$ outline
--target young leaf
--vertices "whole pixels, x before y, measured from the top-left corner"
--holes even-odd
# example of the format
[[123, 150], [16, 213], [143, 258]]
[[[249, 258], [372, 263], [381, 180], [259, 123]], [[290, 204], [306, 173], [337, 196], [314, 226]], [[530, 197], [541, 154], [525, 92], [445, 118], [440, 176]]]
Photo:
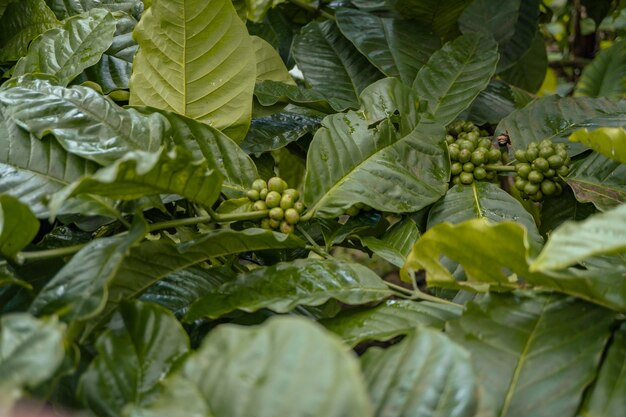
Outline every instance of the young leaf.
[[573, 142], [579, 142], [584, 144], [595, 151], [602, 154], [607, 157], [626, 165], [626, 130], [622, 127], [606, 127], [590, 131], [585, 128], [576, 131], [570, 136], [569, 140]]
[[103, 54], [111, 45], [116, 26], [114, 17], [107, 11], [100, 9], [94, 9], [84, 14], [67, 19], [62, 27], [52, 29], [47, 31], [36, 39], [30, 46], [27, 54], [17, 62], [13, 75], [18, 76], [30, 73], [44, 73], [54, 75], [58, 80], [60, 85], [66, 86], [85, 69], [97, 63]]
[[582, 161], [582, 163], [575, 165], [572, 171], [565, 180], [573, 190], [577, 200], [584, 203], [592, 202], [599, 210], [608, 210], [626, 202], [626, 184], [623, 179], [626, 177], [626, 165], [608, 158], [601, 154], [593, 153]]
[[457, 342], [469, 350], [481, 384], [494, 404], [496, 415], [504, 417], [548, 417], [574, 415], [586, 387], [594, 378], [614, 317], [613, 312], [570, 298], [555, 296], [498, 295], [492, 294], [470, 303], [461, 318], [450, 323], [447, 333]]
[[296, 84], [284, 64], [280, 56], [273, 46], [261, 38], [255, 36], [251, 36], [251, 39], [255, 54], [256, 62], [256, 80], [270, 80], [296, 86]]
[[348, 344], [353, 346], [367, 340], [387, 341], [397, 336], [409, 334], [418, 326], [424, 326], [442, 330], [446, 322], [459, 316], [462, 310], [461, 305], [457, 308], [450, 305], [439, 304], [425, 301], [421, 302], [406, 300], [388, 300], [373, 308], [365, 307], [343, 311], [333, 318], [320, 321], [327, 329], [337, 334]]
[[37, 234], [39, 227], [39, 222], [27, 205], [23, 204], [13, 196], [6, 194], [0, 195], [0, 256], [6, 258], [12, 258], [21, 250], [28, 245]]
[[551, 233], [546, 245], [538, 256], [530, 265], [531, 271], [556, 270], [562, 269], [591, 257], [595, 256], [626, 252], [626, 205], [621, 205], [616, 208], [600, 214], [593, 215], [581, 222], [567, 222]]
[[65, 201], [71, 197], [83, 194], [94, 194], [120, 200], [132, 200], [146, 196], [162, 194], [175, 194], [208, 207], [212, 206], [219, 196], [221, 189], [221, 176], [219, 172], [209, 169], [206, 160], [193, 160], [188, 152], [183, 148], [175, 148], [169, 152], [164, 149], [155, 153], [150, 153], [138, 151], [128, 153], [111, 165], [98, 171], [95, 175], [83, 177], [52, 197], [49, 205], [52, 212], [56, 213]]
[[[260, 326], [250, 327], [222, 325], [210, 333], [204, 340], [201, 347], [187, 360], [177, 376], [191, 382], [197, 389], [215, 417], [273, 417], [278, 416], [305, 417], [372, 417], [372, 411], [356, 357], [335, 336], [324, 331], [322, 327], [306, 319], [294, 317], [273, 317]], [[184, 409], [171, 415], [173, 417], [188, 416]], [[130, 414], [134, 417], [144, 414]]]
[[94, 161], [103, 165], [109, 164], [132, 150], [137, 150], [150, 152], [158, 150], [162, 143], [165, 125], [160, 115], [143, 116], [133, 109], [126, 110], [118, 106], [111, 100], [86, 87], [76, 86], [69, 88], [54, 85], [46, 80], [33, 79], [28, 77], [17, 79], [17, 86], [0, 91], [0, 102], [6, 106], [4, 112], [18, 123], [22, 127], [41, 139], [48, 134], [53, 134], [68, 152]]
[[143, 15], [134, 32], [134, 36], [140, 47], [133, 64], [130, 104], [150, 106], [178, 113], [211, 125], [240, 143], [244, 138], [250, 122], [255, 75], [255, 58], [251, 39], [229, 0], [185, 0], [178, 2], [163, 0], [154, 0], [152, 5]]
[[120, 416], [125, 405], [142, 406], [152, 401], [159, 391], [158, 383], [164, 380], [177, 363], [189, 350], [189, 342], [187, 334], [178, 321], [167, 310], [155, 305], [136, 301], [121, 304], [119, 308], [118, 324], [115, 328], [106, 330], [98, 338], [95, 347], [98, 354], [81, 377], [78, 386], [78, 395], [89, 408], [100, 416], [114, 417]]
[[0, 58], [0, 63], [12, 61], [16, 61], [26, 54], [30, 42], [39, 35], [47, 30], [58, 26], [60, 23], [56, 18], [53, 12], [49, 9], [44, 0], [20, 0], [18, 1], [10, 2], [0, 20]]
[[626, 392], [626, 324], [622, 324], [620, 328], [613, 334], [613, 339], [600, 369], [598, 377], [591, 389], [587, 392], [584, 402], [578, 415], [585, 416], [610, 417], [622, 415], [626, 410], [626, 398], [622, 393]]
[[216, 318], [238, 309], [248, 312], [254, 312], [266, 307], [278, 313], [289, 312], [299, 305], [318, 306], [333, 298], [346, 304], [361, 304], [384, 299], [392, 294], [382, 279], [374, 272], [363, 265], [341, 261], [306, 259], [301, 259], [291, 262], [279, 263], [269, 267], [258, 268], [250, 272], [242, 274], [235, 280], [225, 284], [196, 301], [190, 308], [185, 320], [191, 322], [202, 317]]
[[418, 228], [414, 221], [408, 217], [395, 224], [390, 228], [380, 237], [366, 236], [360, 238], [362, 244], [379, 256], [398, 267], [402, 267], [414, 243], [419, 239], [420, 235]]
[[610, 47], [599, 52], [590, 64], [584, 67], [575, 89], [574, 94], [578, 96], [603, 97], [611, 98], [617, 100], [624, 97], [626, 90], [626, 41], [622, 40], [617, 40]]
[[427, 62], [429, 58], [441, 45], [439, 38], [425, 27], [408, 20], [392, 18], [382, 18], [366, 12], [352, 9], [338, 9], [335, 16], [340, 30], [371, 63], [387, 76], [400, 78], [403, 83], [410, 86], [415, 78], [420, 68]]
[[303, 28], [300, 34], [294, 37], [292, 52], [299, 68], [303, 73], [306, 81], [316, 90], [325, 96], [337, 98], [349, 103], [349, 107], [358, 107], [358, 96], [368, 86], [383, 76], [341, 33], [333, 21], [327, 20], [322, 22], [312, 22]]
[[458, 114], [467, 108], [477, 96], [488, 84], [495, 71], [498, 60], [497, 45], [491, 38], [474, 34], [461, 36], [446, 44], [431, 56], [425, 66], [420, 69], [413, 83], [413, 89], [417, 92], [419, 97], [427, 100], [429, 105], [428, 111], [434, 116], [434, 120], [444, 125], [454, 120]]

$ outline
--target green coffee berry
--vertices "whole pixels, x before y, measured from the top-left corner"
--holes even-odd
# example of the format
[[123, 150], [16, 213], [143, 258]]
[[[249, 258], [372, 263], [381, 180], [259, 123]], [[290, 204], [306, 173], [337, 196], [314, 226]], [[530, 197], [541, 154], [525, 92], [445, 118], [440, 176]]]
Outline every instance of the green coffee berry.
[[530, 195], [534, 194], [539, 191], [540, 187], [539, 184], [535, 184], [530, 182], [527, 182], [525, 186], [523, 191], [528, 195]]
[[525, 153], [525, 157], [527, 161], [534, 161], [539, 155], [538, 149], [529, 147], [526, 151]]
[[468, 185], [473, 183], [474, 178], [472, 174], [467, 172], [464, 172], [459, 175], [460, 181], [463, 184]]
[[489, 150], [490, 150], [492, 146], [492, 142], [491, 139], [482, 137], [479, 141], [478, 146], [484, 149]]
[[286, 210], [290, 208], [292, 208], [295, 203], [295, 202], [294, 198], [292, 194], [283, 194], [281, 198], [280, 204], [280, 208], [284, 210]]
[[550, 170], [550, 166], [548, 162], [545, 158], [539, 157], [533, 161], [531, 165], [533, 169], [543, 172], [546, 172], [549, 168]]
[[472, 151], [471, 159], [471, 163], [472, 163], [477, 166], [481, 165], [485, 163], [486, 156], [486, 152], [481, 149], [483, 148], [478, 148], [478, 149], [473, 152]]
[[256, 179], [252, 184], [252, 189], [257, 191], [259, 192], [263, 189], [267, 187], [267, 185], [265, 181], [261, 179]]
[[461, 184], [460, 177], [457, 175], [452, 178], [452, 182], [454, 185], [458, 185]]
[[520, 163], [515, 165], [515, 168], [517, 173], [521, 178], [526, 179], [527, 179], [532, 169], [531, 168], [530, 164], [526, 163]]
[[467, 149], [462, 149], [459, 153], [458, 161], [463, 164], [469, 162], [471, 158], [471, 151]]
[[254, 211], [258, 211], [267, 210], [268, 208], [265, 202], [266, 201], [258, 200], [253, 205], [253, 209]]
[[461, 162], [456, 162], [451, 165], [451, 174], [454, 175], [459, 175], [462, 171], [463, 173], [463, 164], [459, 163]]
[[285, 188], [285, 184], [283, 180], [279, 177], [273, 177], [268, 180], [268, 187], [269, 191], [274, 191], [279, 193], [283, 192]]
[[460, 149], [457, 147], [449, 147], [449, 151], [450, 159], [453, 161], [455, 161], [459, 159], [459, 157]]
[[290, 224], [285, 221], [282, 221], [280, 224], [280, 232], [281, 232], [285, 234], [290, 234], [294, 232], [295, 230], [294, 226]]
[[514, 155], [515, 159], [519, 162], [527, 162], [526, 156], [526, 152], [523, 150], [519, 149], [515, 151]]
[[529, 173], [528, 178], [529, 181], [536, 184], [541, 183], [544, 179], [544, 174], [539, 171], [534, 170]]
[[289, 188], [291, 189], [287, 189], [281, 194], [285, 195], [289, 195], [293, 196], [294, 201], [296, 201], [298, 200], [300, 196], [299, 192], [295, 189], [293, 189]]
[[470, 173], [474, 171], [475, 166], [473, 163], [469, 162], [468, 162], [463, 165], [463, 171], [466, 172]]
[[552, 178], [556, 176], [556, 171], [553, 169], [551, 168], [545, 172], [544, 175], [545, 178]]
[[487, 158], [490, 163], [495, 163], [500, 161], [501, 159], [501, 152], [497, 149], [493, 148], [488, 151]]
[[301, 202], [296, 202], [293, 208], [300, 214], [302, 214], [304, 211], [305, 207], [303, 203]]
[[547, 158], [550, 168], [557, 169], [563, 166], [564, 161], [563, 157], [562, 159], [559, 155], [552, 155]]
[[519, 177], [516, 177], [514, 184], [516, 189], [517, 188], [519, 191], [523, 191], [528, 181], [525, 180], [518, 176]]
[[266, 199], [265, 200], [266, 203], [268, 208], [274, 208], [279, 206], [280, 204], [281, 198], [281, 194], [275, 191], [270, 191], [267, 195]]
[[250, 201], [255, 201], [259, 200], [260, 196], [259, 195], [259, 191], [255, 190], [256, 189], [252, 189], [247, 191], [246, 195]]
[[261, 200], [265, 200], [269, 191], [266, 187], [259, 192], [259, 197]]
[[268, 223], [272, 229], [276, 229], [280, 226], [281, 222], [282, 221], [271, 219], [269, 219]]
[[270, 219], [266, 218], [265, 218], [261, 220], [261, 228], [265, 229], [269, 229], [268, 230], [272, 228], [270, 225]]
[[557, 169], [557, 174], [562, 177], [564, 177], [568, 175], [570, 171], [570, 170], [569, 166], [565, 165], [564, 165]]
[[487, 176], [487, 172], [484, 168], [480, 167], [476, 167], [473, 172], [473, 175], [476, 180], [482, 180], [486, 178]]
[[556, 152], [552, 146], [546, 147], [544, 146], [539, 149], [539, 156], [543, 158], [547, 159], [551, 156], [555, 155]]
[[278, 220], [282, 220], [284, 217], [284, 210], [279, 207], [275, 207], [269, 210], [269, 216], [271, 219]]
[[541, 191], [544, 195], [549, 196], [550, 196], [556, 193], [557, 187], [556, 189], [556, 184], [552, 181], [548, 180], [544, 180], [541, 184]]
[[344, 213], [350, 216], [355, 216], [359, 214], [360, 210], [359, 208], [355, 206], [350, 206]]
[[284, 216], [285, 221], [290, 224], [294, 225], [298, 223], [300, 219], [300, 215], [299, 214], [295, 209], [291, 208], [285, 211]]

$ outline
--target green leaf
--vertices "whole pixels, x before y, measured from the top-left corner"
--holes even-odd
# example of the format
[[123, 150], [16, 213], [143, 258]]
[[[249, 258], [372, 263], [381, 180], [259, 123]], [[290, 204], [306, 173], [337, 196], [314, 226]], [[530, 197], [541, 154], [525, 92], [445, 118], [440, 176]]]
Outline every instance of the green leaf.
[[388, 228], [389, 224], [377, 211], [361, 211], [358, 215], [349, 217], [347, 221], [341, 223], [337, 218], [327, 219], [318, 219], [317, 222], [319, 225], [325, 241], [327, 251], [330, 251], [334, 245], [338, 245], [342, 243], [347, 239], [353, 237], [358, 237], [360, 233], [369, 232], [373, 232], [380, 231], [381, 234]]
[[344, 310], [335, 317], [320, 321], [327, 329], [339, 335], [347, 344], [354, 346], [366, 340], [386, 341], [398, 336], [409, 334], [418, 326], [424, 326], [442, 330], [446, 322], [459, 316], [462, 310], [461, 305], [457, 308], [452, 306], [424, 301], [418, 302], [407, 300], [388, 300], [373, 308], [364, 307], [356, 309]]
[[12, 258], [21, 250], [28, 245], [37, 234], [39, 227], [39, 222], [27, 205], [23, 204], [16, 198], [7, 194], [0, 194], [0, 256], [7, 258]]
[[533, 93], [537, 92], [542, 85], [548, 69], [548, 61], [546, 49], [546, 42], [541, 32], [537, 31], [530, 47], [522, 57], [511, 67], [500, 74], [501, 78], [505, 81], [513, 85]]
[[458, 116], [458, 118], [470, 120], [476, 124], [481, 125], [487, 123], [496, 125], [498, 123], [516, 109], [516, 100], [512, 88], [507, 84], [500, 80], [493, 79], [489, 84], [474, 100], [469, 108]]
[[614, 209], [600, 214], [593, 215], [581, 222], [567, 222], [552, 232], [545, 246], [539, 255], [530, 266], [531, 271], [554, 270], [559, 270], [593, 256], [626, 253], [626, 205], [621, 205]]
[[527, 296], [520, 294], [506, 296], [491, 294], [469, 303], [465, 312], [459, 320], [450, 322], [447, 332], [453, 339], [470, 351], [474, 368], [487, 395], [493, 402], [495, 415], [503, 417], [549, 417], [574, 415], [579, 404], [584, 390], [594, 378], [614, 317], [612, 312], [574, 299], [556, 296]]
[[0, 0], [0, 18], [3, 15], [8, 5], [13, 2], [18, 1], [16, 0]]
[[25, 78], [17, 79], [18, 86], [0, 91], [0, 102], [6, 106], [4, 111], [22, 127], [41, 139], [51, 132], [68, 152], [97, 162], [103, 165], [109, 164], [132, 150], [157, 151], [161, 145], [164, 132], [164, 122], [158, 114], [147, 117], [141, 115], [133, 109], [126, 110], [118, 106], [111, 100], [86, 87], [76, 86], [69, 88], [52, 85], [49, 81]]
[[15, 121], [6, 115], [6, 108], [0, 105], [0, 193], [13, 196], [29, 207], [34, 214], [39, 217], [47, 217], [48, 209], [44, 201], [47, 196], [56, 192], [82, 176], [95, 172], [96, 164], [68, 153], [51, 136], [40, 140], [29, 134], [18, 126]]
[[338, 9], [335, 15], [338, 27], [341, 31], [368, 60], [387, 76], [400, 78], [404, 84], [411, 85], [421, 67], [427, 62], [429, 58], [441, 45], [439, 38], [426, 27], [418, 25], [411, 21], [392, 18], [382, 18], [369, 13], [352, 9]]
[[346, 304], [363, 304], [388, 298], [392, 293], [381, 278], [374, 272], [363, 265], [336, 260], [301, 259], [290, 262], [285, 262], [266, 267], [257, 268], [250, 272], [241, 274], [237, 279], [226, 283], [215, 289], [192, 304], [185, 320], [190, 322], [202, 317], [216, 318], [236, 310], [254, 312], [264, 308], [280, 313], [286, 313], [300, 305], [311, 306], [320, 306], [332, 298]]
[[252, 120], [250, 129], [245, 139], [241, 144], [241, 148], [248, 153], [259, 154], [280, 149], [297, 140], [308, 133], [312, 133], [318, 129], [322, 118], [293, 112], [285, 111], [265, 117]]
[[413, 89], [417, 92], [419, 97], [428, 101], [429, 107], [428, 111], [433, 114], [435, 120], [444, 125], [454, 120], [458, 114], [467, 108], [478, 95], [488, 84], [495, 71], [498, 60], [497, 45], [492, 39], [475, 34], [461, 36], [446, 44], [431, 56], [426, 65], [420, 69], [413, 83]]
[[453, 38], [458, 34], [457, 20], [463, 11], [473, 0], [448, 0], [443, 4], [438, 0], [422, 0], [418, 1], [410, 0], [397, 0], [391, 3], [392, 7], [404, 18], [416, 20], [421, 25], [433, 30], [438, 36], [446, 40]]
[[[500, 58], [497, 71], [499, 73], [509, 68], [519, 61], [527, 52], [532, 47], [535, 36], [538, 31], [540, 12], [540, 4], [539, 0], [524, 0], [516, 1], [519, 5], [519, 10], [512, 35], [507, 42], [503, 43], [499, 49], [500, 53]], [[500, 6], [501, 2], [491, 0], [494, 3]]]
[[387, 349], [373, 348], [367, 351], [362, 358], [362, 368], [372, 401], [376, 408], [376, 415], [392, 417], [432, 416], [437, 415], [452, 417], [472, 417], [477, 414], [479, 398], [479, 389], [468, 352], [440, 332], [423, 328], [419, 328], [399, 343]]
[[306, 89], [302, 87], [269, 80], [256, 82], [254, 94], [261, 105], [266, 106], [272, 106], [278, 103], [289, 103], [319, 111], [325, 113], [333, 113], [342, 111], [352, 106], [352, 101], [325, 95], [321, 92], [314, 89]]
[[99, 314], [106, 305], [110, 285], [114, 278], [119, 274], [119, 270], [124, 261], [129, 255], [129, 250], [143, 239], [147, 231], [147, 224], [138, 221], [126, 235], [101, 238], [92, 241], [76, 254], [72, 258], [44, 287], [39, 293], [31, 305], [30, 310], [33, 314], [40, 315], [58, 313], [66, 320], [86, 320]]
[[95, 8], [99, 8], [107, 10], [111, 12], [123, 12], [135, 15], [137, 18], [141, 13], [144, 7], [143, 3], [148, 4], [147, 0], [144, 1], [140, 0], [45, 0], [59, 19], [65, 19], [69, 17], [87, 12]]
[[565, 187], [562, 194], [558, 198], [548, 199], [542, 202], [540, 231], [544, 237], [567, 220], [573, 220], [580, 221], [597, 212], [595, 206], [590, 203], [580, 203], [575, 199], [573, 191], [569, 187]]
[[[387, 80], [382, 80], [365, 90], [361, 97], [368, 97], [361, 111], [332, 115], [324, 119], [311, 144], [307, 158], [307, 171], [305, 180], [304, 201], [308, 209], [307, 215], [325, 218], [336, 217], [353, 205], [359, 202], [379, 210], [397, 213], [417, 211], [439, 199], [446, 192], [449, 173], [449, 160], [446, 154], [443, 127], [424, 120], [411, 132], [411, 125], [416, 122], [410, 115], [411, 111], [404, 111], [404, 103], [411, 103], [413, 114], [417, 105], [408, 93], [388, 96], [389, 87], [394, 85]], [[400, 131], [397, 131], [391, 120], [391, 115], [374, 127], [369, 125], [383, 115], [383, 111], [374, 106], [380, 103], [384, 105], [393, 102], [395, 108], [400, 110]], [[387, 108], [393, 114], [394, 108]], [[375, 119], [368, 119], [367, 115]]]
[[585, 417], [616, 417], [622, 415], [626, 412], [626, 397], [621, 393], [626, 392], [626, 324], [622, 324], [620, 328], [613, 334], [613, 339], [600, 369], [598, 377], [591, 389], [587, 392], [584, 402], [578, 415]]
[[360, 93], [368, 86], [384, 76], [341, 34], [339, 29], [333, 21], [327, 20], [322, 22], [312, 21], [302, 29], [301, 33], [294, 37], [292, 52], [293, 56], [307, 83], [317, 91], [325, 96], [343, 100], [351, 107], [358, 107]]
[[219, 197], [221, 189], [221, 175], [216, 171], [209, 169], [206, 160], [193, 160], [188, 152], [182, 148], [176, 148], [170, 151], [164, 149], [156, 153], [150, 153], [138, 151], [128, 153], [111, 165], [100, 170], [92, 176], [83, 177], [52, 197], [49, 206], [54, 214], [68, 198], [83, 194], [94, 194], [120, 200], [131, 200], [146, 196], [162, 194], [176, 194], [182, 197], [208, 207], [212, 206]]
[[[540, 142], [545, 139], [549, 139], [556, 143], [566, 143], [570, 134], [579, 129], [585, 127], [591, 129], [598, 127], [622, 126], [626, 120], [626, 103], [615, 102], [602, 98], [568, 97], [564, 98], [552, 95], [539, 98], [522, 108], [512, 113], [501, 121], [495, 131], [496, 135], [508, 131], [514, 150], [526, 148], [530, 142]], [[579, 144], [569, 143], [568, 153], [572, 156], [584, 152], [587, 148]]]
[[615, 99], [625, 98], [626, 93], [626, 41], [622, 40], [617, 40], [610, 47], [601, 51], [597, 55], [592, 62], [584, 67], [581, 75], [573, 93], [577, 96], [604, 97]]
[[[192, 383], [197, 389], [215, 417], [270, 417], [279, 416], [302, 417], [369, 417], [373, 415], [357, 359], [336, 337], [324, 331], [322, 327], [306, 319], [294, 317], [272, 317], [260, 326], [248, 326], [220, 325], [203, 340], [202, 345], [185, 363], [177, 376]], [[189, 415], [183, 408], [169, 416], [176, 417]], [[144, 414], [130, 414], [138, 417]]]
[[378, 237], [368, 236], [360, 238], [362, 244], [379, 256], [397, 267], [402, 267], [414, 243], [419, 239], [420, 235], [418, 228], [414, 221], [408, 217], [391, 226], [382, 236]]
[[427, 227], [429, 229], [438, 224], [445, 222], [456, 224], [475, 218], [484, 219], [492, 222], [513, 221], [518, 223], [526, 229], [529, 237], [535, 242], [543, 243], [532, 215], [526, 211], [519, 201], [503, 190], [497, 185], [485, 182], [475, 182], [470, 185], [456, 185], [448, 191], [444, 198], [435, 203], [429, 212]]
[[576, 131], [570, 135], [570, 141], [575, 142], [579, 142], [584, 144], [595, 151], [600, 153], [609, 158], [626, 165], [626, 129], [619, 127], [613, 128], [607, 127], [590, 131], [585, 128]]
[[256, 80], [270, 80], [292, 85], [296, 85], [295, 81], [293, 80], [280, 56], [273, 46], [261, 38], [255, 36], [251, 36], [252, 43], [256, 59]]
[[9, 413], [12, 402], [20, 398], [22, 387], [34, 388], [52, 376], [63, 360], [65, 353], [64, 340], [66, 327], [63, 323], [59, 323], [56, 317], [51, 317], [44, 319], [37, 319], [26, 313], [4, 314], [0, 319], [0, 413]]
[[66, 86], [85, 69], [97, 63], [103, 54], [111, 45], [116, 26], [114, 17], [107, 11], [100, 9], [95, 9], [84, 14], [67, 19], [62, 27], [50, 29], [36, 39], [30, 46], [27, 55], [18, 61], [12, 76], [18, 76], [30, 73], [44, 73], [54, 75], [59, 81], [60, 85]]
[[150, 106], [178, 113], [211, 125], [240, 143], [245, 136], [250, 122], [255, 75], [255, 57], [251, 39], [229, 0], [184, 0], [176, 3], [164, 0], [154, 0], [152, 5], [143, 15], [134, 32], [134, 37], [140, 47], [133, 64], [130, 104]]
[[[249, 21], [260, 23], [264, 21], [264, 18], [271, 8], [273, 8], [280, 4], [285, 2], [287, 0], [245, 0], [245, 4], [247, 11], [247, 17]], [[309, 0], [304, 0], [301, 4], [307, 5], [309, 4], [314, 5], [316, 2]]]
[[566, 179], [566, 181], [573, 190], [578, 201], [585, 203], [591, 202], [600, 210], [608, 210], [626, 202], [626, 184], [623, 179], [626, 175], [626, 165], [597, 153], [593, 153], [579, 164], [575, 165], [572, 171]]
[[165, 379], [174, 367], [189, 351], [189, 342], [187, 334], [178, 321], [167, 310], [155, 305], [135, 301], [131, 303], [124, 303], [120, 305], [115, 328], [106, 330], [98, 338], [95, 347], [98, 354], [80, 378], [78, 389], [78, 395], [89, 408], [100, 416], [116, 417], [122, 415], [122, 410], [126, 405], [140, 406], [151, 402], [159, 393], [158, 383]]
[[0, 21], [0, 27], [3, 29], [0, 32], [0, 63], [12, 61], [16, 61], [26, 54], [30, 42], [39, 35], [47, 30], [58, 26], [60, 23], [56, 18], [53, 12], [49, 9], [44, 0], [22, 0], [9, 3]]

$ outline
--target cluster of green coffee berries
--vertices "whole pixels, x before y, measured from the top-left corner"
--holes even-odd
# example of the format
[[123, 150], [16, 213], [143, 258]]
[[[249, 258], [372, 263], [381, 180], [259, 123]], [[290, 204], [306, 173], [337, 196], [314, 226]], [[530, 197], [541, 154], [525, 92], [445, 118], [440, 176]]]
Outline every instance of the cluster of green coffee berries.
[[446, 141], [448, 145], [449, 154], [451, 159], [451, 172], [452, 176], [451, 181], [454, 184], [464, 184], [468, 185], [476, 181], [491, 181], [495, 179], [497, 174], [486, 169], [485, 165], [497, 163], [501, 160], [501, 154], [499, 150], [492, 147], [492, 141], [487, 132], [480, 129], [471, 122], [459, 120], [450, 124], [447, 129]]
[[537, 202], [542, 200], [546, 197], [554, 195], [559, 195], [562, 191], [563, 180], [560, 178], [569, 174], [571, 161], [566, 150], [566, 145], [562, 143], [554, 144], [549, 140], [544, 140], [539, 144], [531, 141], [526, 150], [519, 149], [515, 151], [514, 156], [517, 161], [515, 168], [517, 174], [515, 178], [515, 187], [521, 192], [523, 197]]
[[348, 208], [345, 212], [345, 214], [350, 216], [352, 217], [356, 216], [362, 211], [371, 211], [372, 209], [371, 207], [366, 205], [362, 203], [358, 203]]
[[272, 177], [266, 182], [261, 179], [255, 180], [252, 185], [252, 189], [248, 190], [247, 195], [248, 199], [253, 202], [253, 210], [256, 211], [268, 210], [268, 217], [261, 220], [261, 227], [267, 229], [277, 229], [284, 233], [293, 233], [296, 224], [300, 221], [300, 214], [304, 211], [304, 207], [303, 203], [298, 201], [299, 197], [299, 191], [289, 188], [286, 182], [279, 177]]

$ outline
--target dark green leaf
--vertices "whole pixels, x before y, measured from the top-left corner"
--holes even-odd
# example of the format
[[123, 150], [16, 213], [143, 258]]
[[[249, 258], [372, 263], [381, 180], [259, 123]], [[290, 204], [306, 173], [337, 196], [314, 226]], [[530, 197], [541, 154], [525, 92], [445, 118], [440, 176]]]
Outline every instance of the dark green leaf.
[[478, 125], [487, 123], [495, 125], [517, 108], [515, 96], [510, 86], [500, 80], [492, 80], [486, 88], [480, 92], [468, 109], [459, 115], [459, 118], [469, 120]]
[[0, 197], [0, 256], [6, 258], [12, 258], [21, 250], [29, 244], [36, 235], [39, 229], [39, 222], [27, 205], [23, 204], [13, 196], [3, 193]]
[[439, 38], [431, 32], [430, 28], [418, 25], [411, 21], [393, 18], [381, 18], [369, 13], [352, 9], [339, 9], [336, 13], [337, 24], [340, 30], [371, 63], [387, 76], [400, 78], [404, 84], [411, 85], [421, 67], [427, 62], [429, 58], [441, 45]]
[[444, 4], [439, 0], [422, 0], [418, 1], [410, 0], [396, 0], [391, 2], [391, 4], [402, 18], [415, 19], [419, 24], [431, 29], [442, 38], [446, 40], [453, 38], [458, 34], [457, 21], [462, 12], [473, 0], [446, 0]]
[[245, 139], [241, 144], [241, 148], [249, 153], [259, 154], [279, 149], [297, 140], [308, 133], [312, 133], [320, 127], [321, 118], [293, 112], [285, 111], [265, 117], [252, 120], [250, 129]]
[[593, 204], [589, 203], [581, 203], [576, 200], [572, 191], [568, 186], [558, 198], [547, 199], [542, 203], [540, 231], [544, 237], [561, 224], [568, 220], [580, 221], [597, 212]]
[[111, 12], [121, 12], [132, 13], [137, 17], [140, 15], [144, 8], [142, 0], [45, 0], [60, 20], [89, 11], [95, 8], [105, 9]]
[[303, 73], [307, 83], [324, 96], [338, 98], [348, 103], [352, 107], [358, 107], [360, 93], [368, 86], [384, 76], [342, 35], [335, 22], [328, 20], [321, 22], [312, 22], [303, 28], [300, 34], [294, 37], [292, 51], [299, 68]]
[[190, 322], [202, 317], [216, 318], [238, 309], [248, 312], [255, 312], [265, 307], [279, 313], [289, 312], [299, 305], [318, 306], [333, 298], [347, 304], [362, 304], [383, 299], [392, 294], [384, 282], [375, 272], [360, 264], [331, 260], [300, 259], [292, 262], [279, 263], [269, 267], [263, 267], [240, 275], [236, 280], [226, 283], [193, 303], [185, 319]]
[[458, 114], [470, 106], [472, 102], [488, 84], [495, 70], [498, 61], [497, 44], [490, 38], [475, 34], [461, 36], [446, 44], [431, 56], [426, 65], [420, 69], [413, 83], [413, 89], [417, 92], [419, 97], [428, 101], [429, 107], [428, 111], [433, 114], [435, 120], [444, 125], [454, 120]]
[[136, 302], [120, 304], [119, 315], [114, 317], [115, 327], [104, 332], [98, 338], [95, 347], [98, 354], [80, 379], [78, 390], [78, 395], [87, 406], [99, 416], [116, 417], [121, 415], [124, 407], [128, 405], [139, 406], [149, 403], [158, 395], [159, 390], [158, 383], [165, 378], [176, 364], [189, 351], [189, 342], [187, 334], [178, 321], [166, 310], [154, 304]]
[[52, 29], [47, 31], [32, 42], [25, 57], [21, 58], [15, 68], [13, 75], [17, 77], [29, 73], [45, 73], [55, 76], [58, 80], [60, 85], [66, 86], [85, 69], [97, 63], [112, 43], [115, 30], [115, 20], [111, 14], [101, 9], [95, 9], [84, 14], [67, 19], [62, 27]]
[[600, 52], [591, 63], [584, 67], [583, 71], [575, 89], [575, 95], [579, 96], [602, 97], [617, 99], [623, 98], [626, 93], [626, 41], [622, 40], [618, 40], [610, 47]]
[[367, 231], [371, 231], [379, 229], [385, 230], [389, 224], [377, 211], [363, 211], [355, 216], [350, 216], [346, 222], [337, 221], [337, 219], [318, 219], [319, 224], [324, 238], [327, 250], [331, 250], [332, 246], [340, 244], [348, 238], [352, 236], [357, 236], [361, 233]]
[[352, 101], [347, 101], [341, 97], [327, 96], [320, 91], [313, 89], [306, 89], [302, 87], [269, 80], [256, 82], [254, 94], [258, 101], [264, 106], [271, 106], [277, 103], [290, 103], [304, 107], [313, 109], [325, 113], [333, 113], [344, 110], [352, 106]]
[[448, 333], [452, 338], [471, 352], [473, 363], [481, 384], [493, 403], [495, 415], [506, 417], [549, 417], [574, 415], [586, 387], [594, 378], [614, 317], [610, 311], [574, 299], [557, 296], [527, 296], [519, 294], [504, 296], [489, 295], [470, 303], [466, 311], [460, 319], [449, 324]]
[[429, 302], [418, 302], [406, 300], [388, 300], [377, 306], [372, 308], [365, 307], [343, 311], [335, 317], [320, 321], [327, 329], [337, 334], [348, 344], [353, 346], [367, 340], [387, 341], [397, 336], [410, 333], [418, 326], [425, 326], [443, 330], [446, 322], [459, 316], [462, 310], [461, 305], [457, 308], [447, 305]]
[[379, 256], [397, 267], [402, 267], [413, 245], [419, 239], [420, 234], [416, 224], [412, 219], [407, 217], [393, 225], [380, 237], [367, 236], [360, 238], [362, 244]]
[[522, 57], [511, 67], [500, 74], [501, 78], [505, 81], [513, 85], [533, 93], [537, 92], [542, 85], [548, 68], [548, 61], [546, 49], [546, 43], [541, 32], [539, 30], [535, 35], [534, 39], [530, 47]]
[[626, 177], [626, 164], [622, 164], [597, 153], [591, 153], [582, 163], [575, 165], [572, 171], [566, 179], [567, 182], [573, 190], [578, 201], [585, 203], [591, 202], [600, 210], [607, 210], [617, 206], [626, 202], [626, 182], [622, 179]]
[[[540, 4], [539, 0], [514, 0], [519, 6], [519, 10], [512, 34], [508, 41], [502, 44], [499, 49], [500, 55], [497, 72], [500, 72], [509, 68], [519, 61], [531, 47], [538, 29], [540, 10], [539, 6]], [[493, 4], [501, 5], [501, 2], [497, 0], [491, 0]], [[509, 32], [512, 29], [508, 28]]]

